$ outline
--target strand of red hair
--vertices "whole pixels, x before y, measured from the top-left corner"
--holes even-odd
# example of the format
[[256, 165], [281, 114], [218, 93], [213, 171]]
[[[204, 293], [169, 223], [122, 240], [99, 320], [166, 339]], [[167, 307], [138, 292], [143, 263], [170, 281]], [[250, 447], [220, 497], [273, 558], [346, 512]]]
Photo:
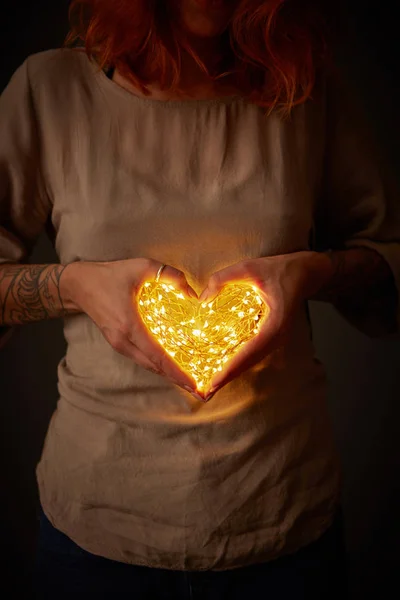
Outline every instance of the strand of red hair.
[[243, 97], [265, 109], [268, 115], [274, 110], [287, 117], [293, 107], [306, 101], [311, 96], [319, 69], [325, 64], [328, 54], [327, 50], [325, 22], [316, 5], [316, 0], [236, 0], [235, 7], [227, 29], [222, 37], [220, 55], [215, 57], [214, 69], [207, 67], [186, 41], [174, 23], [170, 5], [164, 0], [72, 0], [70, 11], [71, 29], [65, 45], [83, 44], [89, 57], [97, 62], [100, 68], [113, 66], [145, 94], [149, 94], [148, 84], [156, 80], [162, 89], [178, 93], [184, 91], [180, 87], [181, 59], [184, 49], [190, 54], [211, 81], [230, 76]]

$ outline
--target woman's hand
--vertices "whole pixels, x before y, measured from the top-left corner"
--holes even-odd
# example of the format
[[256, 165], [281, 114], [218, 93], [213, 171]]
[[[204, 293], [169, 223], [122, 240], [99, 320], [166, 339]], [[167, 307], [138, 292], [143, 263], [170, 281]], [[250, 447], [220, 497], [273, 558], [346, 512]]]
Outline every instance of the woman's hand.
[[[194, 380], [180, 368], [148, 332], [138, 312], [136, 298], [143, 283], [147, 280], [154, 280], [161, 263], [150, 259], [139, 258], [110, 262], [80, 262], [72, 263], [65, 268], [60, 281], [60, 292], [64, 300], [74, 304], [79, 312], [85, 312], [98, 327], [105, 338], [117, 352], [129, 358], [144, 368], [166, 377], [179, 386], [192, 392], [196, 386]], [[183, 273], [170, 266], [166, 266], [162, 272], [161, 280], [166, 283], [171, 283], [185, 295], [191, 295], [197, 298], [195, 291], [189, 286]]]
[[303, 302], [312, 296], [324, 283], [329, 273], [329, 259], [324, 255], [314, 252], [305, 251], [270, 257], [246, 260], [221, 270], [212, 275], [206, 288], [199, 297], [201, 301], [212, 301], [226, 284], [236, 282], [245, 282], [257, 286], [270, 311], [264, 321], [259, 333], [236, 354], [222, 371], [215, 376], [205, 394], [208, 401], [215, 392], [246, 370], [253, 366], [273, 351], [285, 345], [296, 312]]

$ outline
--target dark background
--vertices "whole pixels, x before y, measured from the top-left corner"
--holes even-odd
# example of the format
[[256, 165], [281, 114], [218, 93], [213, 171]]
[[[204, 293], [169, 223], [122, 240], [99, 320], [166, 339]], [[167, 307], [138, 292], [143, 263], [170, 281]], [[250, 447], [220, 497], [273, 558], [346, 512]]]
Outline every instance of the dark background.
[[[400, 487], [399, 483], [400, 449], [400, 340], [371, 340], [351, 328], [328, 306], [316, 304], [311, 307], [317, 353], [326, 367], [330, 382], [330, 409], [344, 469], [343, 503], [346, 521], [346, 534], [353, 600], [366, 597], [385, 598], [394, 596], [388, 591], [391, 583], [398, 589], [395, 575], [400, 566]], [[60, 321], [26, 325], [17, 331], [0, 355], [0, 466], [1, 470], [0, 539], [4, 557], [0, 563], [1, 588], [9, 576], [13, 585], [13, 598], [21, 591], [23, 599], [30, 597], [26, 589], [25, 574], [31, 563], [36, 533], [37, 496], [35, 472], [48, 422], [57, 400], [56, 367], [65, 349]], [[349, 80], [355, 85], [360, 101], [366, 109], [378, 139], [397, 173], [399, 169], [398, 141], [400, 131], [398, 106], [400, 99], [398, 80], [399, 49], [396, 19], [388, 14], [386, 2], [369, 12], [363, 0], [343, 0], [338, 23], [340, 37], [336, 54]], [[5, 86], [13, 72], [29, 54], [61, 45], [67, 30], [67, 0], [38, 0], [23, 7], [17, 1], [2, 14], [0, 44], [0, 90]], [[58, 262], [50, 243], [43, 236], [32, 258], [32, 262]]]

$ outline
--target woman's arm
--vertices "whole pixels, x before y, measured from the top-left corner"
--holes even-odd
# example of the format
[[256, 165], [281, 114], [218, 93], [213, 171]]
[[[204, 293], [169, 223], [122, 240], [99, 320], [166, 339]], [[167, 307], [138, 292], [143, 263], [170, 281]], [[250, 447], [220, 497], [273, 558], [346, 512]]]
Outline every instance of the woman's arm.
[[60, 284], [61, 277], [66, 267], [61, 265], [54, 264], [48, 265], [27, 265], [7, 263], [0, 265], [0, 327], [17, 325], [37, 321], [61, 317], [79, 312], [73, 302], [69, 299], [68, 286], [64, 286], [61, 293]]
[[[133, 300], [141, 289], [144, 282], [155, 277], [162, 263], [151, 259], [135, 258], [125, 260], [106, 262], [93, 262], [77, 261], [65, 266], [55, 264], [49, 265], [27, 265], [6, 263], [0, 264], [0, 328], [79, 313], [85, 314], [90, 318], [113, 349], [144, 368], [166, 377], [173, 383], [194, 394], [196, 383], [190, 375], [181, 371], [180, 367], [168, 355], [160, 344], [150, 335], [140, 316], [137, 305]], [[183, 273], [169, 265], [163, 272], [163, 280], [168, 281], [183, 293], [196, 296], [195, 292], [188, 284]]]
[[386, 327], [388, 332], [396, 333], [396, 308], [398, 301], [398, 294], [392, 270], [386, 260], [377, 252], [371, 249], [362, 247], [328, 252], [312, 253], [316, 275], [315, 280], [323, 282], [310, 299], [320, 301], [330, 302], [336, 306], [344, 316], [361, 317], [366, 314], [372, 315], [375, 313], [386, 320]]
[[360, 95], [356, 94], [336, 71], [335, 75], [331, 72], [327, 78], [325, 113], [324, 169], [314, 214], [311, 249], [319, 251], [319, 266], [327, 275], [320, 290], [316, 289], [314, 299], [331, 301], [342, 315], [354, 326], [371, 337], [382, 337], [400, 332], [400, 305], [398, 296], [400, 288], [400, 226], [399, 181], [384, 153], [379, 147]]
[[[225, 366], [222, 372], [215, 375], [205, 394], [208, 401], [215, 392], [230, 381], [274, 352], [283, 350], [292, 334], [293, 324], [300, 310], [304, 310], [304, 301], [316, 299], [331, 302], [340, 307], [345, 317], [348, 312], [351, 318], [351, 322], [361, 329], [367, 316], [369, 320], [369, 335], [380, 335], [382, 328], [382, 320], [387, 325], [386, 332], [396, 333], [396, 312], [397, 294], [393, 275], [385, 259], [380, 257], [379, 253], [363, 247], [341, 251], [327, 252], [301, 251], [255, 259], [248, 259], [227, 267], [213, 274], [199, 300], [210, 303], [225, 285], [235, 282], [245, 282], [254, 283], [268, 306], [268, 316], [260, 323], [258, 332]], [[285, 357], [284, 351], [278, 361]], [[376, 309], [376, 314], [370, 314]]]

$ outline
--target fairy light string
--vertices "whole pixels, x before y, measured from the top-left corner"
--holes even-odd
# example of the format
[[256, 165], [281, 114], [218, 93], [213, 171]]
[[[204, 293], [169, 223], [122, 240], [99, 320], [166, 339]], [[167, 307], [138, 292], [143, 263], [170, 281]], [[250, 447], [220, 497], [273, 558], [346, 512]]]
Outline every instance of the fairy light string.
[[161, 346], [179, 365], [184, 370], [192, 375], [199, 391], [204, 390], [216, 373], [222, 370], [226, 363], [237, 353], [240, 348], [260, 331], [260, 327], [269, 312], [268, 307], [260, 295], [256, 287], [252, 285], [236, 283], [225, 286], [218, 296], [210, 302], [200, 303], [198, 300], [186, 297], [172, 285], [160, 282], [145, 282], [138, 296], [138, 311], [145, 325]]

